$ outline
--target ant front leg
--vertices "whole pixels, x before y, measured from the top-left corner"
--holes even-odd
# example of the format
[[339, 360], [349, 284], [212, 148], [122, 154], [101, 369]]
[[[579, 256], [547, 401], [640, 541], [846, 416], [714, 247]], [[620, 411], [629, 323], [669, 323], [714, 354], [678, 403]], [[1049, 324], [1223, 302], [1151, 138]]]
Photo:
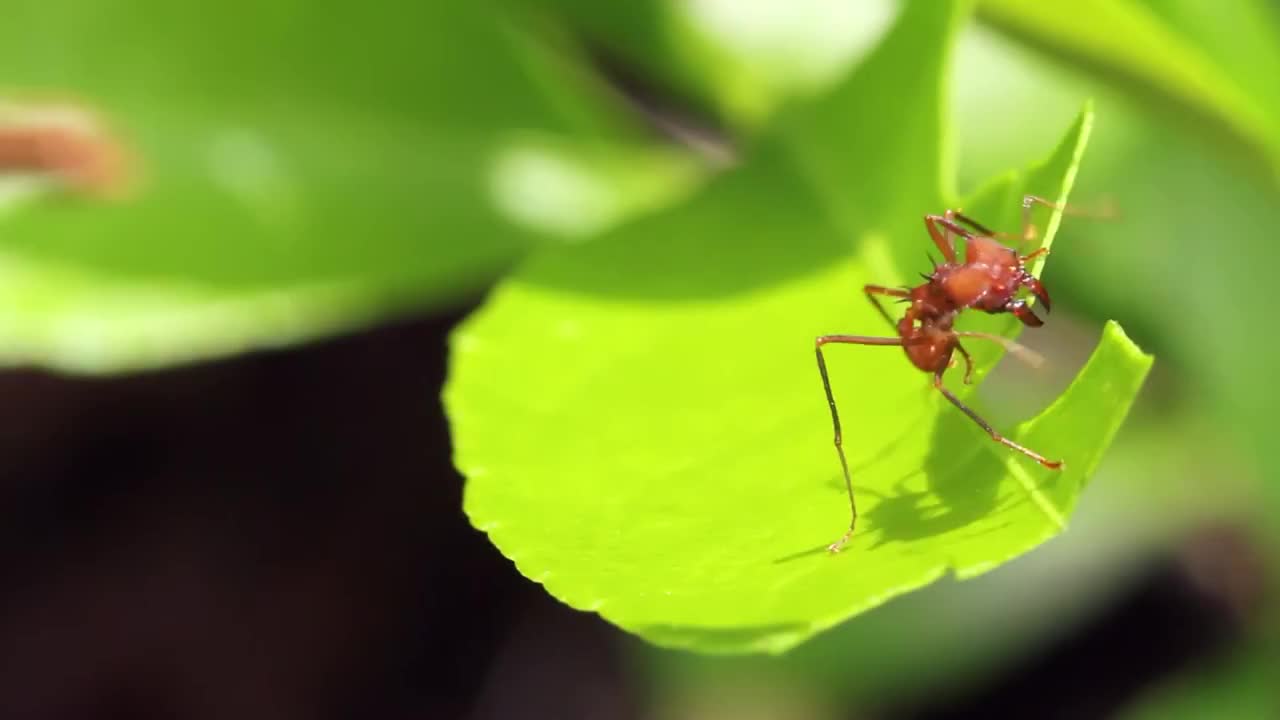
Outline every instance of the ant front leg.
[[934, 374], [934, 386], [941, 392], [943, 396], [988, 433], [992, 439], [1031, 458], [1048, 469], [1059, 470], [1063, 465], [1063, 461], [1050, 461], [1043, 456], [1001, 435], [975, 412], [963, 403], [944, 386], [942, 372], [940, 371]]
[[831, 387], [822, 349], [823, 345], [832, 343], [880, 346], [900, 346], [903, 342], [901, 338], [892, 338], [839, 335], [818, 336], [815, 341], [815, 349], [818, 367], [831, 414], [833, 425], [834, 443], [841, 465], [850, 504], [851, 516], [849, 530], [837, 541], [828, 546], [828, 552], [835, 553], [841, 550], [853, 534], [857, 518], [857, 511], [849, 468], [842, 446], [842, 432], [835, 399]]
[[981, 236], [995, 238], [1008, 235], [1007, 233], [1002, 233], [992, 230], [962, 213], [960, 210], [947, 211], [955, 220], [968, 226]]
[[1041, 256], [1048, 255], [1050, 251], [1050, 249], [1046, 247], [1042, 247], [1030, 253], [1019, 258], [1020, 263], [1024, 264]]
[[1056, 203], [1034, 195], [1024, 195], [1022, 202], [1022, 213], [1023, 223], [1021, 239], [1025, 241], [1034, 240], [1037, 234], [1036, 228], [1032, 221], [1031, 216], [1033, 206], [1038, 205], [1070, 215], [1103, 220], [1115, 218], [1117, 214], [1116, 209], [1109, 203], [1104, 203], [1102, 207], [1086, 208], [1070, 204]]
[[1068, 211], [1067, 206], [1052, 202], [1040, 197], [1032, 195], [1024, 195], [1022, 202], [1022, 216], [1023, 222], [1021, 236], [1022, 241], [1030, 241], [1036, 238], [1037, 230], [1032, 220], [1032, 209], [1034, 205], [1040, 205], [1055, 210]]
[[[1022, 202], [1022, 224], [1020, 233], [1013, 233], [994, 231], [957, 211], [953, 214], [956, 220], [969, 226], [981, 235], [995, 239], [1030, 241], [1037, 237], [1037, 230], [1032, 220], [1032, 207], [1038, 205], [1075, 214], [1089, 214], [1072, 207], [1052, 202], [1038, 196], [1030, 195], [1024, 195]], [[1048, 249], [1040, 249], [1022, 258], [1023, 262], [1048, 252]]]

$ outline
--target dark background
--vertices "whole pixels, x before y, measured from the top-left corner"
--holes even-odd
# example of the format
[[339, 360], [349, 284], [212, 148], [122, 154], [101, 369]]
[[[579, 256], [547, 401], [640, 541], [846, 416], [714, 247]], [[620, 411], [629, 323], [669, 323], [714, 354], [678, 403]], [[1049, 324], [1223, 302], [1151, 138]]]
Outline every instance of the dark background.
[[[447, 425], [438, 404], [447, 333], [462, 311], [417, 319], [296, 349], [111, 380], [66, 379], [31, 370], [0, 375], [3, 558], [0, 570], [0, 718], [638, 718], [673, 712], [686, 718], [718, 715], [655, 705], [637, 642], [596, 617], [566, 609], [516, 572], [460, 513], [461, 480], [451, 466]], [[898, 718], [1027, 717], [1107, 717], [1149, 685], [1216, 659], [1239, 633], [1241, 614], [1257, 603], [1257, 572], [1246, 537], [1226, 527], [1204, 527], [1151, 566], [1132, 591], [1013, 670], [951, 695], [903, 698], [882, 708], [829, 708], [835, 715]]]

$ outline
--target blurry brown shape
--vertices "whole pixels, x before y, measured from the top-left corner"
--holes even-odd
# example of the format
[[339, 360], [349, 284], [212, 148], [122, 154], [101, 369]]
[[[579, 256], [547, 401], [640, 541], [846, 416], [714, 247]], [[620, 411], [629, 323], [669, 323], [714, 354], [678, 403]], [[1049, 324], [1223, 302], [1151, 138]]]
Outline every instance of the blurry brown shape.
[[70, 102], [46, 103], [0, 102], [0, 173], [8, 175], [30, 175], [48, 177], [70, 193], [102, 199], [118, 199], [129, 194], [136, 176], [133, 159], [121, 140], [111, 132], [98, 114], [84, 106]]
[[1201, 528], [1185, 541], [1179, 552], [1180, 564], [1190, 582], [1207, 596], [1217, 599], [1240, 620], [1248, 620], [1265, 607], [1268, 582], [1265, 558], [1257, 540], [1246, 527], [1227, 523], [1220, 523]]

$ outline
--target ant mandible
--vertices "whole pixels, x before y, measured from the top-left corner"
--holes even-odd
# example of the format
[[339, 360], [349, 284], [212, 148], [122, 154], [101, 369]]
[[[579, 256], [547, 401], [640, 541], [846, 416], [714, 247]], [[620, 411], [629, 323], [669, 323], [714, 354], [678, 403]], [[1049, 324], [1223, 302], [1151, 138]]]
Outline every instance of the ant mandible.
[[[924, 277], [926, 282], [908, 290], [867, 284], [863, 291], [882, 316], [897, 330], [897, 338], [844, 335], [825, 335], [816, 338], [815, 345], [818, 367], [832, 416], [834, 440], [849, 497], [851, 516], [849, 530], [827, 549], [834, 554], [843, 548], [855, 530], [857, 511], [849, 468], [843, 449], [840, 422], [821, 347], [830, 343], [882, 346], [901, 346], [911, 363], [923, 371], [932, 373], [934, 387], [950, 402], [987, 432], [992, 439], [1029, 457], [1049, 469], [1060, 470], [1064, 463], [1051, 460], [1003, 436], [943, 385], [943, 375], [958, 350], [966, 365], [964, 383], [971, 383], [972, 359], [959, 340], [963, 337], [998, 342], [1007, 349], [1035, 363], [1038, 356], [1012, 340], [987, 333], [954, 330], [955, 317], [970, 307], [992, 314], [1011, 313], [1027, 326], [1037, 327], [1043, 324], [1025, 301], [1014, 296], [1024, 287], [1049, 310], [1051, 303], [1046, 289], [1025, 267], [1025, 263], [1048, 252], [1044, 247], [1024, 256], [996, 239], [1011, 237], [1026, 241], [1036, 237], [1030, 214], [1034, 204], [1060, 210], [1066, 208], [1036, 196], [1025, 195], [1022, 202], [1023, 230], [1018, 236], [995, 232], [956, 210], [948, 210], [942, 215], [927, 215], [923, 218], [929, 233], [945, 260]], [[909, 305], [902, 318], [895, 323], [877, 296], [893, 297]], [[964, 262], [958, 262], [952, 234], [965, 240]]]

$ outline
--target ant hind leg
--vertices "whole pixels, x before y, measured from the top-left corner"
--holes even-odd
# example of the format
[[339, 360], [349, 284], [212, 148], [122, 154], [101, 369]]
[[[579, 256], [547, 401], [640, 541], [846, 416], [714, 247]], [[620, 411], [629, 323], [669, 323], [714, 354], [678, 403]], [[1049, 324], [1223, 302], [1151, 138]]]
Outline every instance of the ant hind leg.
[[1029, 457], [1048, 469], [1059, 470], [1063, 467], [1063, 461], [1052, 461], [1022, 445], [1001, 435], [997, 431], [944, 386], [941, 371], [934, 374], [934, 387], [950, 402], [981, 427], [994, 440]]

